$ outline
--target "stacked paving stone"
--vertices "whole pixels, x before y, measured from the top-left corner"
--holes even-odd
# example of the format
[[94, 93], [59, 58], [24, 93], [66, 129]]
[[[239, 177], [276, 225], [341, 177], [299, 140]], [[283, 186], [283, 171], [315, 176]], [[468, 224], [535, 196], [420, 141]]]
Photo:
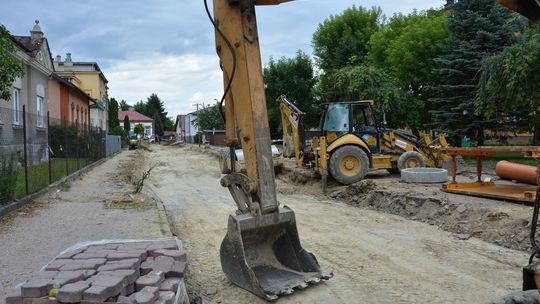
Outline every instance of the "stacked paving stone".
[[[187, 267], [187, 259], [180, 242], [173, 240], [114, 243], [91, 245], [60, 255], [35, 276], [11, 291], [6, 298], [6, 304], [49, 303], [101, 303], [106, 302], [144, 304], [179, 304], [189, 303], [183, 278]], [[47, 297], [54, 284], [60, 284], [56, 298], [53, 302]]]

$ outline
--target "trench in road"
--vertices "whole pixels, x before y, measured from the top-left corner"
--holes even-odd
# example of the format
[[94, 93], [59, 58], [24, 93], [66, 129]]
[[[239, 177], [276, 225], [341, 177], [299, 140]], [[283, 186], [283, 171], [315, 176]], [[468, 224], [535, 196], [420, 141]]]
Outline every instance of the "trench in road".
[[[335, 278], [281, 299], [280, 303], [481, 303], [521, 288], [521, 266], [527, 259], [527, 254], [497, 246], [474, 238], [464, 241], [457, 240], [452, 234], [426, 224], [379, 212], [359, 209], [334, 200], [325, 200], [290, 190], [278, 194], [278, 200], [295, 211], [300, 238], [304, 248], [314, 253], [323, 269], [333, 271]], [[226, 232], [228, 214], [234, 214], [235, 205], [227, 190], [219, 185], [220, 176], [215, 158], [188, 148], [166, 147], [157, 146], [150, 152], [141, 153], [144, 162], [159, 162], [160, 166], [155, 168], [149, 180], [152, 189], [173, 216], [181, 239], [188, 255], [189, 269], [187, 281], [190, 290], [203, 297], [204, 303], [266, 303], [260, 299], [230, 283], [222, 272], [219, 259], [219, 247]], [[278, 189], [292, 187], [286, 183], [278, 180]]]

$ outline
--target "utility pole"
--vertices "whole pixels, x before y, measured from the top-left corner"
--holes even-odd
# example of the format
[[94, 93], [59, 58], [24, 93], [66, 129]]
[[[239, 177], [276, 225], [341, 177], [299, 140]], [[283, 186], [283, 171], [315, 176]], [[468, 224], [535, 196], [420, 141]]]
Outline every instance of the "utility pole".
[[[192, 104], [192, 106], [196, 106], [196, 116], [198, 115], [199, 107], [200, 106], [202, 106], [203, 110], [204, 108], [204, 104], [198, 103], [194, 104]], [[199, 139], [199, 147], [200, 145], [201, 139]], [[197, 131], [199, 131], [198, 129]]]

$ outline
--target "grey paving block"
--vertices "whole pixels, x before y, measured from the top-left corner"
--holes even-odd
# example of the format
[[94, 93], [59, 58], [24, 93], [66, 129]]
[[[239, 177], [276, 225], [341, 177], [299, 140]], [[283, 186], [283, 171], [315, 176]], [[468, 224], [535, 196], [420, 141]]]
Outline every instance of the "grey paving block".
[[21, 286], [21, 290], [23, 298], [37, 298], [42, 297], [47, 295], [48, 291], [48, 287], [51, 282], [51, 279], [30, 279]]
[[159, 291], [158, 287], [151, 286], [147, 286], [140, 291], [134, 294], [135, 295], [135, 299], [138, 304], [153, 304], [159, 297]]
[[101, 251], [89, 252], [80, 253], [73, 256], [72, 259], [76, 260], [83, 259], [89, 259], [102, 258], [106, 258], [108, 254], [115, 252], [113, 251], [105, 250], [107, 251], [101, 250]]
[[41, 271], [37, 273], [32, 277], [36, 279], [42, 279], [40, 278], [47, 279], [51, 279], [55, 277], [58, 273], [58, 271]]
[[181, 280], [180, 278], [167, 278], [161, 283], [160, 287], [160, 291], [171, 291], [176, 292], [176, 291]]
[[9, 290], [5, 298], [5, 300], [6, 304], [22, 304], [23, 300], [21, 288], [19, 287], [17, 288], [16, 288]]
[[175, 292], [169, 291], [160, 291], [158, 301], [159, 301], [164, 304], [173, 304], [176, 295]]
[[179, 277], [183, 278], [187, 269], [187, 263], [185, 262], [176, 262], [176, 260], [171, 269], [166, 275], [167, 279], [169, 277]]
[[90, 287], [90, 285], [82, 282], [73, 283], [62, 286], [58, 291], [57, 298], [58, 301], [64, 303], [77, 303], [83, 300], [83, 292]]
[[97, 286], [92, 286], [87, 289], [83, 291], [83, 300], [88, 301], [103, 302], [114, 295], [112, 290], [108, 287], [104, 286], [99, 286], [95, 285]]

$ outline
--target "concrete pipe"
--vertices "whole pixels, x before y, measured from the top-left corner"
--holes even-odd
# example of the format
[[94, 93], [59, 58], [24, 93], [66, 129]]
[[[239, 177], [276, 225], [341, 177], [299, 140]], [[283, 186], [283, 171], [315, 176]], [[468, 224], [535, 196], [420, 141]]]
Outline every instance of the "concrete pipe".
[[409, 168], [401, 170], [401, 181], [409, 183], [443, 183], [447, 181], [448, 175], [448, 171], [444, 169], [434, 168]]
[[514, 163], [503, 160], [504, 161], [499, 161], [496, 165], [496, 174], [500, 177], [505, 179], [514, 180], [534, 185], [538, 184], [537, 183], [537, 167], [533, 166]]

